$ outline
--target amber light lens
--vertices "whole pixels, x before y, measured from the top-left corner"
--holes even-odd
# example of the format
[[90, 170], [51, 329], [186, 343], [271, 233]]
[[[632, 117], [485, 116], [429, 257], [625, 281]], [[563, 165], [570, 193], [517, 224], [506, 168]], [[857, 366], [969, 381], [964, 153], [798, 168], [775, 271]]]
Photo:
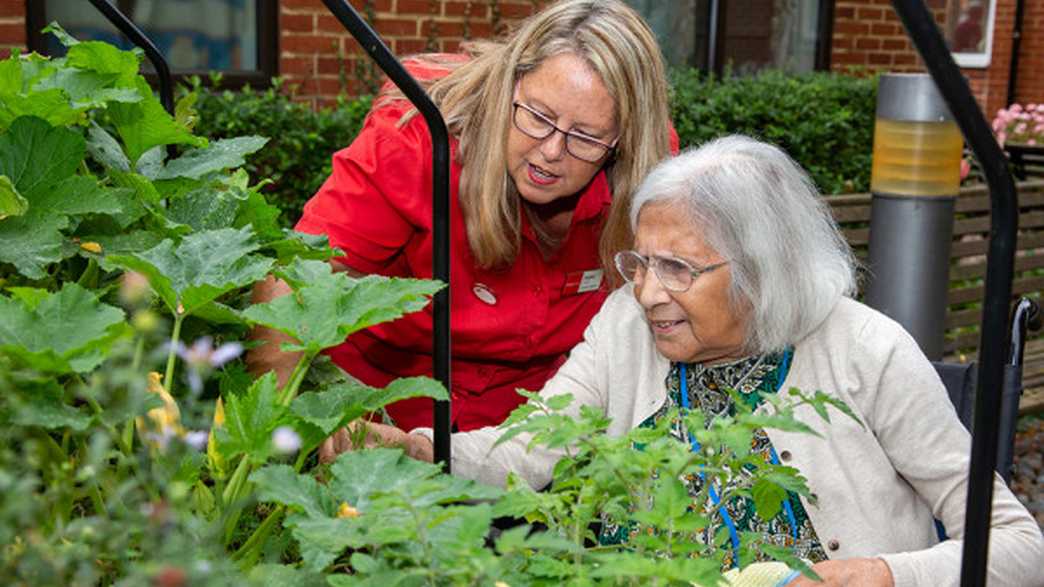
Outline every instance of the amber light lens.
[[958, 194], [960, 179], [960, 161], [962, 157], [963, 139], [956, 124], [952, 122], [920, 122], [887, 120], [878, 118], [875, 123], [871, 191], [876, 194], [891, 194], [907, 196], [954, 196]]

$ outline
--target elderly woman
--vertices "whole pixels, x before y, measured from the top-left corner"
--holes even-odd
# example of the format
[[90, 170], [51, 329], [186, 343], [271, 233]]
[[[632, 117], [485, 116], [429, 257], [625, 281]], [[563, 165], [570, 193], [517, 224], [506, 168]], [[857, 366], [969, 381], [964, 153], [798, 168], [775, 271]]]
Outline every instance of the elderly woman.
[[[864, 425], [842, 416], [825, 423], [806, 405], [795, 413], [823, 436], [768, 430], [759, 433], [756, 449], [801, 471], [817, 501], [793, 498], [775, 523], [743, 530], [794, 535], [798, 553], [816, 563], [813, 568], [830, 585], [957, 585], [959, 578], [970, 442], [935, 371], [912, 338], [896, 322], [848, 297], [855, 291], [853, 256], [805, 173], [781, 149], [743, 137], [727, 137], [659, 164], [640, 186], [632, 204], [631, 221], [636, 233], [635, 250], [617, 254], [616, 265], [629, 283], [611, 295], [561, 369], [540, 392], [547, 397], [571, 392], [581, 404], [597, 407], [613, 419], [608, 433], [622, 435], [632, 428], [657, 419], [673, 406], [698, 406], [710, 417], [733, 410], [727, 388], [736, 389], [743, 401], [758, 403], [760, 395], [782, 389], [821, 390], [847, 403]], [[1044, 542], [1034, 521], [997, 476], [995, 482], [989, 569], [990, 585], [1044, 586]], [[508, 473], [516, 472], [536, 488], [547, 483], [559, 455], [546, 451], [528, 452], [521, 437], [491, 448], [500, 431], [486, 428], [453, 435], [453, 473], [493, 484], [503, 484]], [[377, 434], [403, 443], [414, 457], [431, 459], [430, 431], [422, 430], [395, 438], [399, 431], [375, 428]], [[952, 539], [938, 541], [932, 516], [942, 521]], [[812, 584], [802, 577], [791, 585]]]

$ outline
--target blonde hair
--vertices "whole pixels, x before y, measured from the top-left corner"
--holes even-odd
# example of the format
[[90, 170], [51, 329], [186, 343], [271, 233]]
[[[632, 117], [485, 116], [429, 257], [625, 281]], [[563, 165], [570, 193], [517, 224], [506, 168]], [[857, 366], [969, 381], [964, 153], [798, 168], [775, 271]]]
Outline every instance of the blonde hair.
[[560, 0], [527, 19], [504, 41], [472, 43], [467, 48], [473, 59], [452, 69], [450, 74], [432, 84], [427, 90], [444, 117], [450, 132], [459, 139], [458, 161], [463, 166], [459, 195], [474, 261], [482, 268], [502, 267], [516, 260], [521, 240], [521, 201], [507, 173], [506, 144], [511, 125], [513, 95], [517, 80], [552, 56], [571, 52], [584, 59], [600, 77], [616, 103], [617, 125], [621, 130], [617, 146], [605, 168], [613, 199], [598, 249], [604, 267], [611, 268], [613, 254], [630, 246], [633, 234], [627, 217], [631, 195], [645, 174], [669, 153], [669, 114], [666, 75], [662, 57], [652, 31], [637, 13], [619, 0]]

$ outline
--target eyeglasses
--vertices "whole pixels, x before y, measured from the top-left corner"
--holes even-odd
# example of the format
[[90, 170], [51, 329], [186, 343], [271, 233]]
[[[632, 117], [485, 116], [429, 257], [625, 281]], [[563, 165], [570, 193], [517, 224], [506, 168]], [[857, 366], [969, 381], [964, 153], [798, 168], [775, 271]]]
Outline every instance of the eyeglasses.
[[615, 148], [615, 141], [610, 144], [574, 131], [569, 131], [559, 128], [549, 119], [532, 108], [520, 102], [513, 102], [513, 122], [516, 128], [526, 135], [534, 139], [541, 140], [548, 138], [555, 132], [561, 132], [565, 137], [565, 147], [567, 152], [574, 157], [589, 163], [594, 163], [599, 161]]
[[644, 279], [647, 269], [651, 268], [661, 283], [667, 290], [675, 292], [683, 292], [689, 289], [695, 279], [701, 275], [726, 265], [729, 261], [725, 261], [704, 267], [695, 267], [684, 260], [671, 257], [653, 256], [645, 256], [631, 250], [617, 253], [614, 258], [616, 267], [625, 280], [633, 283], [636, 278]]

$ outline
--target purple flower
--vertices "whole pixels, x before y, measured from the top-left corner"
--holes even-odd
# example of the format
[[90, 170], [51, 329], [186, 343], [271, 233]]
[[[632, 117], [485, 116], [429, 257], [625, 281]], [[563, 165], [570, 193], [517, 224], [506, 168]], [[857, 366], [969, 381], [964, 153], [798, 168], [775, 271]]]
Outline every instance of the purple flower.
[[180, 340], [176, 343], [175, 352], [188, 366], [188, 378], [190, 387], [194, 393], [199, 393], [202, 389], [203, 376], [213, 369], [220, 367], [229, 361], [239, 356], [243, 351], [243, 345], [237, 342], [226, 343], [214, 349], [212, 338], [207, 335], [196, 340], [191, 347], [186, 347]]
[[280, 426], [273, 431], [272, 438], [273, 448], [278, 452], [286, 455], [295, 453], [302, 447], [302, 441], [299, 435], [289, 426]]
[[206, 431], [199, 430], [195, 431], [189, 431], [184, 435], [183, 440], [187, 445], [199, 451], [205, 450], [209, 439], [209, 433]]

